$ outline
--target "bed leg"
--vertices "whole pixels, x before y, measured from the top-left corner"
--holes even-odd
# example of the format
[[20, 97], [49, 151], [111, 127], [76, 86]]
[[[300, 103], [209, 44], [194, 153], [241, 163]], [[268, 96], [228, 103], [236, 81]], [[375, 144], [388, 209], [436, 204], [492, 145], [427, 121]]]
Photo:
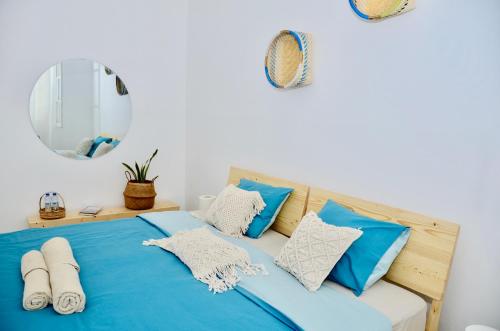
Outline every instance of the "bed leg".
[[439, 329], [439, 323], [441, 312], [443, 301], [441, 300], [432, 300], [430, 309], [427, 318], [426, 327], [425, 331], [438, 331]]

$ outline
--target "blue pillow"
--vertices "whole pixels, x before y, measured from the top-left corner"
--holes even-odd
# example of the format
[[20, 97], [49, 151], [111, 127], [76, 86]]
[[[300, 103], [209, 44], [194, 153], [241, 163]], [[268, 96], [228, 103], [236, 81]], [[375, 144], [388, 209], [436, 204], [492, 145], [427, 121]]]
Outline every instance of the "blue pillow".
[[113, 139], [111, 143], [110, 143], [113, 147], [114, 148], [115, 148], [119, 145], [120, 141], [120, 140]]
[[103, 136], [98, 136], [94, 141], [91, 148], [88, 153], [87, 155], [88, 157], [92, 157], [96, 150], [98, 146], [102, 143], [110, 143], [112, 142], [112, 138], [102, 137]]
[[408, 241], [410, 234], [410, 228], [406, 228], [386, 252], [383, 256], [379, 261], [368, 279], [365, 285], [364, 290], [366, 290], [372, 286], [376, 282], [386, 274], [394, 261]]
[[249, 237], [254, 238], [260, 238], [265, 231], [273, 224], [283, 205], [293, 190], [292, 188], [275, 187], [245, 179], [241, 179], [238, 187], [247, 191], [258, 191], [266, 205], [264, 209], [260, 214], [255, 216], [250, 225], [249, 228], [245, 234]]
[[357, 228], [363, 231], [363, 235], [351, 245], [330, 273], [328, 278], [353, 290], [354, 294], [358, 296], [365, 290], [386, 274], [392, 263], [408, 240], [410, 230], [409, 228], [398, 224], [380, 221], [358, 214], [338, 204], [329, 199], [318, 215], [325, 222], [336, 226]]

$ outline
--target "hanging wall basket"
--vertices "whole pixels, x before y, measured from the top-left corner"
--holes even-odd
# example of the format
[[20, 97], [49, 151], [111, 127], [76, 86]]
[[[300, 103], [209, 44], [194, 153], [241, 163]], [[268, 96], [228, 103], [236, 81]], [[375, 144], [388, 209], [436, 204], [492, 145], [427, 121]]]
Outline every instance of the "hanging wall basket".
[[351, 6], [354, 12], [360, 17], [366, 20], [379, 20], [402, 14], [411, 10], [415, 8], [416, 4], [416, 0], [349, 0]]
[[267, 78], [270, 84], [277, 88], [288, 88], [301, 87], [312, 83], [312, 39], [310, 34], [288, 30], [283, 30], [274, 38], [268, 50], [265, 61], [265, 70]]

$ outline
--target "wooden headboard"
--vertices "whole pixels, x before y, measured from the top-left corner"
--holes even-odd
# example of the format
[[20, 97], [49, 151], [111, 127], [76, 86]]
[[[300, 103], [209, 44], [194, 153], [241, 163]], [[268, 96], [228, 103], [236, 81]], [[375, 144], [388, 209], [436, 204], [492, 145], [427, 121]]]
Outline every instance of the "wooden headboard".
[[445, 290], [459, 232], [459, 225], [445, 221], [411, 212], [368, 201], [311, 187], [308, 200], [307, 211], [319, 211], [329, 198], [359, 214], [381, 220], [401, 224], [412, 228], [408, 243], [394, 262], [385, 278], [389, 281], [407, 288], [423, 295], [431, 299], [431, 309], [428, 315], [426, 329], [428, 331], [438, 331], [439, 319]]
[[231, 167], [229, 174], [228, 184], [238, 185], [240, 180], [242, 178], [274, 186], [293, 188], [294, 190], [283, 206], [272, 227], [275, 230], [287, 236], [291, 236], [291, 235], [304, 215], [306, 207], [309, 190], [308, 186], [292, 182], [288, 180], [272, 177], [259, 173], [234, 167]]
[[247, 170], [231, 167], [229, 175], [228, 184], [238, 184], [241, 178], [276, 186], [294, 188], [293, 192], [285, 204], [272, 227], [275, 230], [287, 236], [291, 235], [299, 223], [306, 211], [312, 211], [319, 212], [329, 198], [359, 214], [381, 220], [401, 224], [412, 228], [411, 234], [407, 244], [392, 265], [384, 279], [407, 288], [430, 299], [431, 303], [430, 311], [427, 316], [426, 331], [438, 331], [442, 304], [460, 227], [456, 224], [404, 210], [316, 188], [310, 188], [305, 185]]

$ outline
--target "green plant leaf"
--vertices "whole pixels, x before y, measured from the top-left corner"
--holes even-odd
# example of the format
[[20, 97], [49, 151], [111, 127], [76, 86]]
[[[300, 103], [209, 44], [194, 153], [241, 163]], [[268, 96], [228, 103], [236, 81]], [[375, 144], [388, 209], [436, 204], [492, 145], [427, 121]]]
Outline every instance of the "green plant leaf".
[[131, 173], [133, 176], [134, 180], [137, 180], [137, 176], [135, 172], [128, 164], [124, 163], [121, 164], [128, 169]]
[[143, 180], [141, 172], [137, 162], [135, 162], [135, 168], [137, 172], [138, 176], [137, 175], [137, 179], [141, 184], [143, 181]]
[[152, 155], [149, 160], [149, 162], [151, 162], [153, 158], [157, 155], [158, 151], [158, 149], [156, 149], [154, 153]]
[[144, 165], [146, 164], [142, 165], [141, 170], [141, 176], [144, 180], [145, 182], [146, 178], [146, 170], [145, 172], [146, 165]]
[[144, 178], [146, 179], [148, 174], [151, 162], [153, 159], [158, 153], [158, 149], [156, 149], [154, 153], [152, 155], [146, 162], [144, 166], [145, 166]]
[[[135, 161], [135, 171], [132, 167], [125, 163], [121, 164], [126, 167], [131, 173], [132, 174], [134, 179], [138, 182], [143, 183], [148, 180], [147, 179], [147, 174], [148, 174], [151, 162], [156, 156], [157, 155], [159, 150], [157, 148], [148, 160], [141, 166], [139, 168], [139, 164]], [[159, 176], [157, 176], [151, 181], [153, 181]]]
[[144, 175], [145, 173], [145, 178], [147, 178], [147, 174], [149, 170], [150, 164], [149, 162], [146, 167], [146, 164], [145, 167]]

